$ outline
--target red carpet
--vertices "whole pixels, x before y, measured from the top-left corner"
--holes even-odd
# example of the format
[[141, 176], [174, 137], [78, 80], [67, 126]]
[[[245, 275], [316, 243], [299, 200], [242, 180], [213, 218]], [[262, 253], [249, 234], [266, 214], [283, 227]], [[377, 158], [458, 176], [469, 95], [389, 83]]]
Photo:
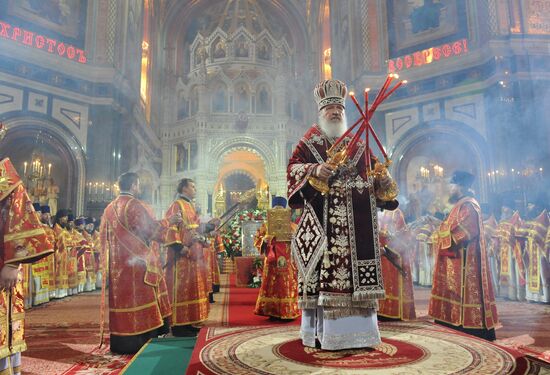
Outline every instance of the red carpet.
[[255, 307], [257, 297], [259, 292], [259, 288], [236, 287], [236, 275], [231, 275], [228, 301], [229, 305], [227, 320], [222, 324], [233, 327], [238, 326], [250, 326], [273, 325], [293, 325], [300, 324], [300, 318], [290, 321], [272, 321], [267, 317], [255, 315], [253, 312]]
[[80, 375], [84, 374], [105, 375], [114, 375], [119, 374], [129, 361], [132, 359], [133, 355], [117, 355], [110, 353], [108, 342], [100, 349], [97, 347], [89, 354], [85, 356], [62, 374], [65, 375]]
[[112, 355], [109, 351], [108, 343], [98, 350], [99, 338], [99, 312], [100, 296], [99, 292], [94, 292], [52, 301], [47, 304], [26, 311], [26, 338], [28, 349], [23, 353], [22, 364], [22, 371], [24, 375], [77, 374], [112, 375], [118, 374], [131, 358], [131, 356]]
[[98, 348], [99, 338], [97, 325], [78, 325], [74, 324], [69, 327], [61, 325], [56, 327], [51, 325], [40, 326], [34, 326], [28, 331], [27, 338], [29, 349], [23, 353], [23, 373], [36, 375], [51, 374], [82, 374], [111, 375], [118, 374], [133, 356], [112, 355], [109, 351], [108, 341], [101, 349]]
[[482, 340], [424, 321], [379, 323], [383, 342], [375, 349], [344, 350], [332, 352], [303, 346], [299, 337], [299, 319], [283, 324], [253, 314], [258, 289], [235, 287], [235, 276], [230, 276], [228, 290], [224, 297], [224, 303], [227, 307], [221, 326], [209, 326], [201, 330], [186, 374], [297, 374], [365, 374], [367, 368], [369, 374], [503, 374], [541, 374], [550, 371], [543, 363], [527, 356], [521, 351]]
[[336, 351], [326, 351], [302, 346], [299, 337], [299, 327], [295, 326], [265, 327], [214, 327], [201, 330], [187, 374], [304, 374], [365, 374], [368, 368], [368, 374], [496, 374], [531, 374], [544, 373], [537, 363], [528, 359], [521, 352], [503, 347], [426, 322], [380, 323], [383, 343], [374, 349], [359, 349]]
[[[535, 359], [518, 356], [520, 352], [549, 359], [550, 339], [548, 324], [550, 317], [550, 307], [546, 305], [497, 301], [503, 327], [496, 332], [502, 346], [488, 344], [487, 348], [480, 345], [478, 340], [439, 328], [425, 322], [381, 324], [384, 344], [376, 350], [328, 352], [302, 347], [297, 335], [300, 318], [291, 323], [278, 323], [253, 314], [258, 289], [235, 288], [235, 277], [230, 281], [227, 275], [222, 275], [222, 291], [214, 296], [216, 300], [205, 328], [201, 331], [188, 373], [195, 374], [201, 370], [206, 374], [221, 373], [242, 374], [253, 373], [276, 374], [280, 375], [290, 373], [366, 373], [356, 369], [354, 365], [369, 366], [368, 374], [389, 374], [400, 369], [405, 373], [429, 374], [430, 359], [444, 358], [443, 364], [431, 373], [437, 374], [457, 372], [467, 362], [477, 370], [468, 373], [496, 373], [481, 371], [479, 362], [484, 363], [487, 355], [498, 359], [499, 373], [526, 373], [535, 374], [550, 373], [548, 369], [539, 369]], [[34, 375], [59, 374], [98, 374], [110, 375], [119, 373], [130, 358], [110, 354], [105, 348], [97, 350], [99, 326], [99, 292], [83, 294], [52, 302], [26, 312], [25, 322], [28, 350], [23, 353], [22, 369], [24, 374]], [[418, 316], [425, 315], [430, 291], [416, 288], [415, 295]], [[453, 370], [442, 371], [448, 363], [461, 358], [464, 362]], [[387, 363], [400, 365], [390, 371], [376, 367]], [[505, 369], [511, 358], [518, 358], [515, 369]], [[416, 362], [427, 366], [422, 370], [415, 369]], [[268, 362], [262, 362], [266, 353], [271, 353]], [[249, 367], [258, 365], [258, 372]], [[547, 357], [540, 355], [546, 350]], [[289, 363], [296, 367], [288, 368]]]

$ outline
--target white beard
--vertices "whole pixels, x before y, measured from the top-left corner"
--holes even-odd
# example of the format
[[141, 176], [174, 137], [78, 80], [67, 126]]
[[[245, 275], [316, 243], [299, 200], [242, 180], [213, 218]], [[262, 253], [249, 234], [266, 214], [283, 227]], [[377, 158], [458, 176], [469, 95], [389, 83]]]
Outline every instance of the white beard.
[[343, 135], [347, 129], [347, 120], [344, 116], [341, 121], [330, 121], [319, 115], [318, 122], [319, 126], [324, 133], [330, 138], [337, 138]]

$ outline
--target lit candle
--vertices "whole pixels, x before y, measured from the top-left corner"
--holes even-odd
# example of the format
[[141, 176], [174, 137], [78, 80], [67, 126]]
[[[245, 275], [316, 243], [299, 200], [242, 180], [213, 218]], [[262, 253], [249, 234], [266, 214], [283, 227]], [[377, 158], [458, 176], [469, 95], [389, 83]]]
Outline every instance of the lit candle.
[[397, 90], [402, 84], [406, 84], [407, 82], [408, 81], [404, 80], [399, 82], [379, 101], [381, 102], [385, 100]]
[[52, 165], [50, 162], [48, 165], [48, 177], [52, 176], [51, 175], [51, 169]]
[[384, 97], [385, 93], [391, 82], [394, 78], [398, 78], [398, 75], [392, 73], [387, 76], [386, 80], [377, 95], [373, 103], [373, 112], [379, 104], [384, 100]]
[[[385, 150], [380, 141], [377, 135], [374, 131], [367, 118], [363, 112], [357, 101], [357, 100], [352, 92], [350, 92], [350, 96], [352, 100], [356, 106], [359, 111], [361, 116], [362, 116], [364, 121], [360, 128], [358, 132], [366, 131], [367, 128], [371, 133], [372, 135], [377, 144], [385, 159], [388, 159]], [[373, 112], [374, 111], [370, 111], [371, 116]], [[373, 105], [374, 107], [374, 102]]]
[[24, 175], [26, 175], [27, 171], [27, 165], [28, 163], [26, 161], [22, 164], [24, 164]]
[[332, 147], [334, 147], [340, 143], [351, 131], [353, 129], [360, 123], [362, 124], [360, 126], [352, 138], [350, 144], [353, 148], [354, 143], [357, 141], [358, 137], [364, 130], [365, 123], [364, 122], [365, 116], [357, 101], [355, 97], [354, 92], [350, 92], [349, 94], [353, 102], [354, 102], [358, 109], [362, 117], [362, 118], [355, 122], [352, 127], [351, 127], [339, 138], [337, 140]]

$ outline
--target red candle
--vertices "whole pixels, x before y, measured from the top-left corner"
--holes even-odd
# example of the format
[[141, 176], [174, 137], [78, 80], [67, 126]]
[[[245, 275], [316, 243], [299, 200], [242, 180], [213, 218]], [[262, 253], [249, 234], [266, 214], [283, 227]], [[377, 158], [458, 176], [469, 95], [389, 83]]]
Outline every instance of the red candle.
[[370, 149], [369, 140], [369, 132], [370, 126], [365, 133], [366, 138], [365, 143], [366, 141], [366, 145], [364, 153], [365, 160], [365, 164], [367, 169], [367, 174], [371, 169]]
[[[361, 118], [349, 129], [344, 134], [341, 138], [337, 140], [337, 143], [353, 129], [360, 121], [364, 122], [366, 118], [364, 113], [357, 100], [353, 92], [350, 92], [350, 96], [352, 100], [361, 114]], [[365, 131], [361, 129], [364, 128], [364, 124], [362, 123], [361, 126], [352, 139], [351, 144], [352, 144], [357, 141], [357, 134], [360, 134], [361, 131]]]
[[385, 93], [391, 82], [394, 78], [398, 78], [398, 75], [393, 73], [388, 75], [384, 84], [378, 93], [373, 103], [373, 107], [378, 105], [382, 100], [382, 98]]
[[367, 126], [365, 121], [364, 120], [360, 127], [355, 134], [351, 141], [349, 146], [354, 148], [350, 149], [353, 150], [354, 150], [356, 145], [362, 134], [362, 133], [366, 131]]
[[[367, 170], [367, 174], [371, 169], [370, 148], [369, 142], [370, 136], [369, 138], [369, 133], [370, 127], [367, 127], [367, 129], [365, 133], [365, 152], [364, 150], [365, 163]], [[365, 106], [365, 111], [367, 114], [368, 118], [370, 118], [369, 109], [369, 94], [370, 88], [366, 88], [364, 92]]]
[[365, 112], [368, 113], [369, 109], [369, 98], [368, 94], [370, 90], [370, 88], [365, 88], [364, 94], [365, 102]]
[[403, 84], [405, 83], [406, 85], [407, 81], [405, 80], [399, 82], [382, 98], [381, 102], [385, 100], [398, 88]]
[[366, 131], [368, 124], [367, 125], [368, 120], [354, 95], [350, 92], [350, 96], [352, 100], [356, 106], [362, 117], [364, 121], [363, 122], [360, 128], [352, 139], [351, 144], [354, 149], [355, 145], [360, 138], [363, 131]]
[[352, 100], [357, 108], [359, 112], [364, 119], [368, 121], [368, 118], [366, 118], [365, 114], [359, 104], [357, 100], [353, 94], [354, 93], [350, 93], [350, 96]]
[[[387, 156], [378, 137], [374, 131], [367, 118], [360, 107], [355, 97], [351, 92], [350, 94], [350, 98], [351, 96], [352, 100], [357, 107], [361, 115], [366, 123], [365, 129], [368, 128], [372, 133], [375, 140], [377, 144], [386, 159]], [[373, 108], [370, 114], [371, 116], [375, 109], [376, 108], [374, 108]], [[352, 138], [352, 145], [355, 139], [356, 142], [355, 136], [353, 140]], [[373, 106], [374, 107], [374, 103]]]
[[[346, 138], [346, 137], [359, 123], [363, 121], [363, 118], [359, 118], [355, 123], [344, 132], [344, 134], [337, 139], [334, 144], [333, 147], [337, 146], [341, 141]], [[351, 92], [350, 95], [353, 95], [353, 92]]]
[[387, 159], [387, 155], [382, 145], [380, 140], [374, 130], [369, 121], [368, 124], [368, 128], [370, 132], [372, 132], [373, 137], [383, 155], [385, 159]]

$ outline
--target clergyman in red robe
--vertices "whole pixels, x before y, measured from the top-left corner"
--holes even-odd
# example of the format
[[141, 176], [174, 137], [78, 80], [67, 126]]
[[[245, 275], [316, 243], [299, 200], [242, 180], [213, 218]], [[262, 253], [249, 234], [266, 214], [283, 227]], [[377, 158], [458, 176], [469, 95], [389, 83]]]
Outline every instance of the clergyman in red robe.
[[470, 188], [474, 180], [474, 175], [464, 171], [456, 171], [451, 179], [450, 196], [449, 201], [455, 204], [448, 216], [440, 225], [437, 238], [437, 250], [432, 291], [429, 307], [429, 315], [434, 318], [435, 322], [460, 331], [492, 341], [496, 338], [495, 329], [498, 319], [489, 263], [486, 248], [484, 230], [481, 211], [479, 204], [473, 197], [473, 193]]
[[105, 293], [106, 275], [109, 281], [109, 323], [111, 352], [122, 354], [136, 353], [149, 339], [168, 332], [168, 317], [172, 314], [160, 258], [158, 246], [154, 241], [162, 241], [169, 226], [182, 220], [177, 215], [165, 220], [157, 221], [151, 208], [145, 203], [137, 198], [140, 193], [140, 182], [137, 174], [129, 172], [121, 175], [118, 181], [120, 195], [106, 207], [101, 224], [101, 258], [103, 273], [103, 293]]

